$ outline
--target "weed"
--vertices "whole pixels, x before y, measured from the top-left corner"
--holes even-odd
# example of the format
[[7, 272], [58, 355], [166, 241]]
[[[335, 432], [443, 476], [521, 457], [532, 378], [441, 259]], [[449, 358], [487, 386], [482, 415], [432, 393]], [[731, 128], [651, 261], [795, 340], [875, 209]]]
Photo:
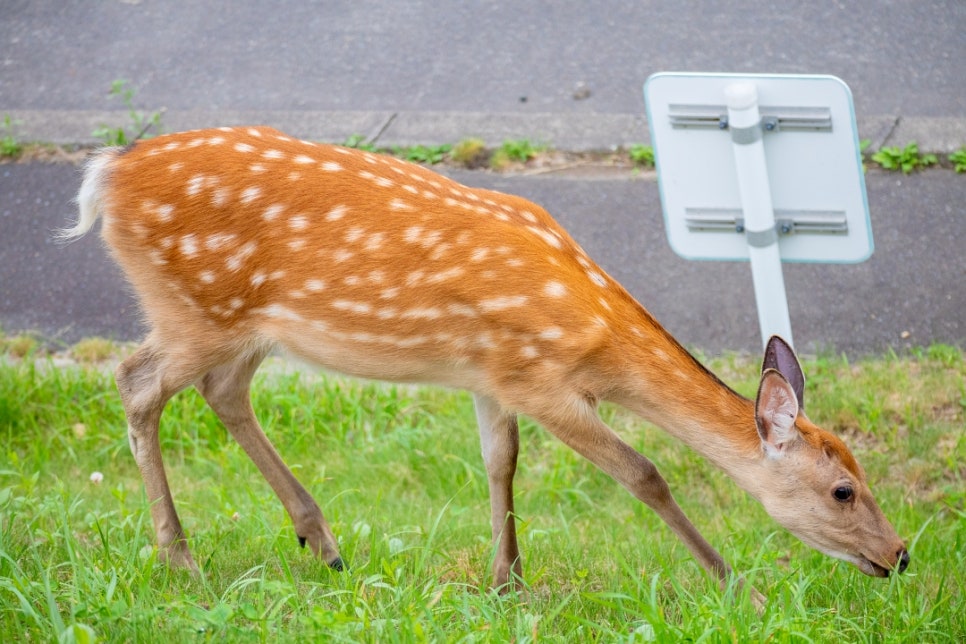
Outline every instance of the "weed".
[[490, 162], [491, 167], [496, 170], [500, 170], [504, 169], [511, 163], [525, 163], [535, 157], [541, 152], [545, 150], [547, 146], [535, 145], [526, 139], [520, 139], [516, 140], [507, 140], [491, 155]]
[[3, 133], [0, 137], [0, 157], [16, 157], [22, 152], [23, 146], [16, 137], [16, 128], [20, 125], [20, 121], [13, 120], [9, 115], [5, 115], [0, 126], [0, 133]]
[[450, 158], [454, 161], [466, 167], [473, 168], [478, 166], [485, 162], [487, 152], [485, 143], [482, 139], [476, 138], [468, 138], [460, 141], [454, 146], [450, 152]]
[[11, 356], [15, 358], [23, 358], [35, 352], [39, 345], [38, 339], [29, 334], [20, 334], [12, 336], [5, 336], [0, 333], [0, 352]]
[[130, 130], [125, 127], [111, 127], [103, 124], [92, 132], [92, 136], [102, 140], [106, 145], [122, 146], [142, 138], [151, 138], [147, 131], [153, 127], [156, 131], [154, 135], [162, 133], [161, 120], [163, 110], [146, 115], [134, 108], [134, 98], [136, 91], [128, 85], [129, 81], [121, 79], [114, 80], [109, 93], [110, 97], [120, 99], [127, 109], [130, 120]]
[[344, 147], [372, 152], [376, 151], [376, 146], [373, 144], [368, 142], [366, 136], [359, 134], [353, 134], [346, 138], [341, 145]]
[[416, 145], [403, 148], [396, 148], [394, 153], [398, 156], [408, 161], [425, 164], [434, 165], [442, 162], [445, 158], [447, 154], [452, 148], [448, 143], [442, 145], [432, 146]]
[[640, 144], [634, 144], [629, 148], [628, 153], [631, 160], [635, 165], [649, 168], [655, 166], [655, 161], [654, 150], [652, 146]]
[[961, 173], [966, 172], [966, 146], [964, 146], [949, 155], [949, 159], [956, 173]]
[[871, 160], [879, 164], [885, 170], [901, 170], [904, 174], [908, 174], [915, 170], [927, 167], [938, 163], [938, 159], [935, 154], [927, 153], [927, 154], [920, 153], [917, 142], [912, 142], [901, 149], [895, 146], [883, 147], [871, 156]]
[[95, 363], [104, 361], [113, 356], [117, 348], [115, 344], [109, 340], [97, 337], [83, 338], [73, 346], [70, 352], [73, 358], [80, 362], [87, 363]]

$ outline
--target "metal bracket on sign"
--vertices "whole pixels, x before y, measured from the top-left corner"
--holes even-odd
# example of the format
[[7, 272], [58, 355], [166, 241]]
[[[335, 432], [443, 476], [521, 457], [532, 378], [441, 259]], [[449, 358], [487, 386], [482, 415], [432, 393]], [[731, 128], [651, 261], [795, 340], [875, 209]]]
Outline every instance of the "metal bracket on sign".
[[[848, 233], [847, 213], [840, 211], [821, 211], [787, 210], [776, 209], [774, 213], [776, 223], [775, 230], [778, 235], [785, 236], [796, 234], [844, 235]], [[746, 233], [743, 215], [741, 209], [685, 208], [685, 222], [689, 231], [696, 232], [725, 232]]]
[[[767, 132], [790, 131], [831, 131], [833, 126], [830, 108], [760, 106], [761, 128]], [[729, 129], [727, 106], [721, 105], [693, 105], [671, 104], [668, 108], [668, 116], [673, 128], [710, 128], [724, 130]]]

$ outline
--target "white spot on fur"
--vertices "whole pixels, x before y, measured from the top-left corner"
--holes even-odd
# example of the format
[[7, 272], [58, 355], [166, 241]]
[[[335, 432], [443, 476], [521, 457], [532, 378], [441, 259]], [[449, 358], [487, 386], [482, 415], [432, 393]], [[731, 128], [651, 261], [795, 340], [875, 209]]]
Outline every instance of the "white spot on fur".
[[338, 310], [361, 314], [370, 314], [373, 308], [368, 303], [360, 302], [355, 302], [347, 300], [339, 299], [331, 302], [331, 307]]
[[539, 337], [544, 340], [557, 340], [562, 338], [564, 334], [563, 330], [559, 327], [554, 326], [544, 329], [539, 335]]
[[348, 207], [344, 205], [337, 205], [328, 212], [326, 216], [326, 221], [335, 221], [341, 219], [346, 215], [348, 211]]
[[528, 230], [539, 236], [542, 239], [549, 245], [557, 249], [562, 248], [562, 244], [558, 236], [553, 233], [553, 231], [533, 226], [527, 226]]
[[241, 153], [252, 153], [255, 149], [254, 147], [246, 143], [242, 142], [239, 142], [234, 145], [234, 150]]
[[531, 359], [537, 358], [539, 354], [536, 348], [530, 345], [525, 345], [521, 348], [520, 353], [524, 358]]
[[605, 279], [599, 272], [590, 270], [591, 271], [587, 271], [587, 275], [593, 283], [601, 287], [605, 287], [607, 283]]
[[298, 215], [291, 217], [288, 221], [288, 226], [293, 230], [303, 230], [308, 227], [308, 219], [303, 215]]
[[328, 172], [338, 172], [343, 170], [343, 166], [337, 162], [333, 161], [327, 161], [321, 164], [322, 169]]
[[490, 252], [490, 248], [477, 248], [471, 253], [470, 260], [471, 262], [478, 263], [484, 260], [488, 256]]
[[302, 316], [296, 312], [279, 304], [269, 304], [267, 306], [255, 309], [250, 312], [254, 313], [261, 314], [274, 319], [278, 319], [287, 321], [300, 322], [304, 320]]
[[196, 237], [194, 234], [189, 234], [182, 237], [179, 243], [179, 247], [181, 252], [185, 257], [192, 258], [196, 256], [198, 252], [198, 247]]
[[438, 283], [459, 277], [464, 274], [464, 269], [462, 267], [456, 266], [431, 275], [425, 280], [429, 284], [433, 284]]
[[562, 297], [566, 295], [567, 291], [567, 287], [562, 283], [558, 281], [548, 281], [544, 288], [544, 294], [551, 297]]
[[405, 311], [400, 315], [404, 319], [425, 319], [434, 320], [443, 316], [443, 311], [436, 307], [416, 307]]
[[517, 295], [513, 296], [502, 296], [484, 299], [480, 301], [479, 305], [482, 310], [489, 312], [503, 310], [508, 308], [519, 307], [524, 305], [528, 302], [529, 298], [523, 295]]
[[157, 265], [165, 265], [168, 263], [163, 254], [160, 250], [156, 249], [151, 249], [149, 252], [149, 257], [152, 264]]
[[158, 206], [156, 212], [158, 219], [162, 222], [169, 222], [172, 218], [174, 210], [174, 206], [169, 204], [163, 204]]
[[262, 157], [268, 160], [275, 160], [283, 158], [284, 154], [280, 151], [275, 149], [271, 149], [263, 152]]
[[386, 237], [385, 233], [379, 232], [371, 235], [366, 241], [363, 248], [367, 251], [375, 251], [382, 247]]
[[234, 234], [219, 233], [213, 234], [207, 236], [204, 242], [205, 249], [216, 251], [224, 247], [229, 244], [233, 243], [237, 236]]
[[214, 207], [223, 207], [228, 201], [230, 194], [230, 188], [222, 186], [215, 189], [212, 194], [211, 202]]
[[188, 180], [186, 191], [188, 196], [195, 196], [201, 192], [206, 182], [206, 177], [203, 175], [195, 175]]
[[271, 221], [277, 218], [278, 215], [283, 211], [285, 207], [280, 204], [273, 204], [265, 209], [265, 210], [262, 214], [262, 218], [266, 221]]
[[300, 154], [295, 157], [294, 160], [295, 163], [304, 165], [313, 164], [317, 161], [308, 155]]
[[254, 241], [250, 241], [245, 244], [235, 253], [226, 259], [226, 267], [233, 272], [239, 270], [243, 262], [254, 253], [257, 245]]
[[305, 289], [311, 292], [319, 292], [325, 289], [325, 281], [318, 279], [310, 279], [305, 282]]
[[413, 206], [403, 200], [395, 198], [390, 201], [389, 205], [389, 209], [393, 211], [412, 211], [416, 209]]
[[447, 309], [451, 314], [460, 316], [473, 318], [478, 316], [476, 309], [471, 306], [460, 304], [448, 304]]
[[365, 229], [357, 226], [351, 228], [345, 233], [344, 237], [345, 241], [349, 243], [353, 243], [359, 240], [365, 233]]
[[258, 198], [261, 194], [261, 188], [256, 186], [252, 186], [243, 190], [239, 198], [242, 204], [248, 204]]

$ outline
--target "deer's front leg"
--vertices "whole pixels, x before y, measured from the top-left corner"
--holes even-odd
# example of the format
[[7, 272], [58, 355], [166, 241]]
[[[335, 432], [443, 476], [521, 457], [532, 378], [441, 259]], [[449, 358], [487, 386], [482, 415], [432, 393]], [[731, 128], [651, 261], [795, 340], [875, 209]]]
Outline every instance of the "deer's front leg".
[[[536, 416], [555, 435], [621, 484], [637, 498], [652, 508], [682, 541], [701, 565], [724, 585], [730, 573], [730, 568], [721, 556], [699, 532], [674, 499], [666, 482], [653, 463], [624, 442], [597, 416], [596, 411], [588, 406], [563, 416], [558, 409]], [[764, 598], [752, 588], [750, 593], [755, 603], [763, 602]]]
[[518, 585], [523, 572], [515, 526], [512, 484], [516, 469], [519, 446], [519, 439], [516, 415], [503, 409], [494, 399], [476, 394], [475, 405], [484, 462], [487, 472], [490, 498], [492, 535], [495, 551], [493, 566], [493, 588], [504, 590], [511, 584]]

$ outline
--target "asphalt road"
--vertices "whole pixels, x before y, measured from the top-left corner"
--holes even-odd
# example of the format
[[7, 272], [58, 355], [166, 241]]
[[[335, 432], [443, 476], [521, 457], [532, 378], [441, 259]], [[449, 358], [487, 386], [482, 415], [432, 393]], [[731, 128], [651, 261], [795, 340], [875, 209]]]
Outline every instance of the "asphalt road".
[[[482, 136], [491, 144], [519, 136], [567, 149], [600, 149], [648, 140], [641, 89], [646, 77], [660, 70], [835, 74], [852, 87], [861, 135], [875, 147], [917, 140], [925, 150], [947, 152], [966, 144], [966, 4], [962, 0], [812, 3], [788, 2], [596, 2], [440, 2], [386, 0], [303, 2], [136, 0], [5, 0], [0, 11], [0, 114], [13, 117], [18, 139], [87, 144], [96, 125], [130, 123], [126, 109], [106, 92], [116, 78], [130, 79], [139, 110], [163, 109], [166, 130], [247, 122], [269, 123], [308, 138], [339, 141], [352, 134], [381, 135], [381, 144], [451, 142], [466, 136]], [[829, 347], [855, 354], [941, 341], [966, 345], [966, 178], [944, 169], [905, 177], [873, 171], [866, 177], [877, 251], [869, 261], [856, 265], [785, 265], [795, 342], [801, 351]], [[654, 179], [527, 177], [458, 172], [459, 180], [525, 195], [546, 206], [602, 264], [685, 343], [707, 350], [756, 349], [760, 343], [749, 269], [744, 263], [686, 262], [668, 250]], [[135, 303], [94, 235], [64, 248], [53, 245], [48, 232], [70, 218], [79, 181], [76, 166], [35, 164], [0, 165], [0, 325], [7, 333], [32, 329], [51, 341], [69, 343], [92, 333], [130, 340], [141, 335]]]

